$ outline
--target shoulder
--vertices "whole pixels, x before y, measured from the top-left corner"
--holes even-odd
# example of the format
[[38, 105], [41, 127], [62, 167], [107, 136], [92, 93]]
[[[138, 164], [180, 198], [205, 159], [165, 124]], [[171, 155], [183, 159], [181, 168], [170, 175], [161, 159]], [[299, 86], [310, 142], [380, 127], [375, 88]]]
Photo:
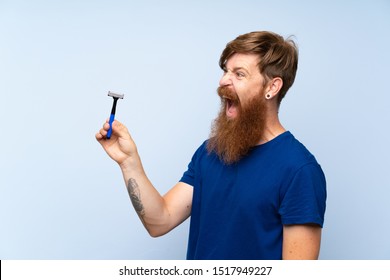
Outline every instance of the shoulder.
[[284, 174], [285, 182], [291, 182], [298, 175], [303, 178], [312, 177], [324, 178], [324, 174], [320, 165], [317, 161], [315, 157], [300, 141], [295, 138], [293, 134], [288, 131], [277, 137], [277, 141], [273, 144], [272, 151], [272, 161], [274, 165], [278, 169], [280, 174]]
[[306, 146], [297, 139], [294, 136], [291, 132], [287, 131], [284, 136], [279, 146], [280, 146], [278, 150], [283, 153], [283, 157], [287, 164], [292, 165], [298, 170], [306, 165], [317, 165], [318, 163], [315, 157], [306, 147]]
[[190, 166], [191, 164], [194, 168], [201, 160], [202, 162], [202, 159], [207, 158], [207, 157], [209, 154], [207, 147], [208, 140], [205, 140], [195, 151], [191, 159]]
[[208, 153], [207, 148], [207, 146], [208, 140], [205, 140], [196, 150], [193, 157], [198, 157]]

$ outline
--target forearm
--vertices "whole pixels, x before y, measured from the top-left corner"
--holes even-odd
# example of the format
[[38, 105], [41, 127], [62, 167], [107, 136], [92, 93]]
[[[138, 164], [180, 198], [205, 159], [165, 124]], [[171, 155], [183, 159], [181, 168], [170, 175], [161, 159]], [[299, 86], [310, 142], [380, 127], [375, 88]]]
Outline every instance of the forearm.
[[145, 173], [138, 155], [136, 157], [120, 165], [125, 183], [129, 194], [130, 199], [135, 210], [146, 229], [151, 236], [158, 236], [163, 234], [168, 230], [164, 229], [169, 225], [169, 214], [167, 208], [166, 208], [164, 199], [150, 181]]

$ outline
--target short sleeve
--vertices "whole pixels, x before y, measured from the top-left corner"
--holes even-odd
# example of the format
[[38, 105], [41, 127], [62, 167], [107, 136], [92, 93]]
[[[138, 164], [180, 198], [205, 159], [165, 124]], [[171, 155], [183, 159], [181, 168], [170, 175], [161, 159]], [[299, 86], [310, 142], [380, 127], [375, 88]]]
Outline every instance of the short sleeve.
[[198, 163], [201, 156], [204, 152], [205, 150], [206, 140], [196, 151], [192, 157], [187, 169], [184, 173], [180, 181], [188, 184], [192, 186], [195, 186], [196, 182], [196, 177], [197, 169], [199, 165]]
[[188, 184], [192, 186], [194, 186], [195, 182], [195, 174], [194, 163], [193, 158], [188, 165], [188, 167], [186, 171], [184, 173], [181, 179], [180, 178], [180, 182], [183, 182]]
[[323, 227], [326, 204], [326, 182], [324, 174], [319, 164], [315, 162], [307, 164], [300, 168], [295, 174], [285, 192], [280, 204], [279, 213], [281, 216], [282, 222], [284, 225], [313, 223]]

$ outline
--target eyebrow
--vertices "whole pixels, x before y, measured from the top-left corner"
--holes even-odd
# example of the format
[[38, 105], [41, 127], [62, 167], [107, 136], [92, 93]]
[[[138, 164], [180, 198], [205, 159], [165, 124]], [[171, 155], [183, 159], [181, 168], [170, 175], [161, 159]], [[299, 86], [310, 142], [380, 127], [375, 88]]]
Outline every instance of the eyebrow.
[[[240, 67], [234, 67], [232, 70], [232, 72], [237, 72], [235, 71], [243, 70], [249, 74], [250, 73], [248, 69], [244, 67], [238, 66]], [[226, 65], [224, 70], [226, 71], [227, 69]]]

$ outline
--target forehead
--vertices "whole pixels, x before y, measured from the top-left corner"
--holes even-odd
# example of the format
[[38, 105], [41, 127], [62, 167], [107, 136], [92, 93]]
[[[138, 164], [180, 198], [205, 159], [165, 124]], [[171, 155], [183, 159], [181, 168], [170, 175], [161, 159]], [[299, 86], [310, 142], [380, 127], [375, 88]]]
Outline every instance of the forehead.
[[237, 68], [244, 68], [250, 71], [254, 71], [254, 70], [258, 69], [259, 58], [258, 55], [254, 54], [249, 54], [235, 53], [227, 60], [226, 64], [226, 68], [230, 69]]

